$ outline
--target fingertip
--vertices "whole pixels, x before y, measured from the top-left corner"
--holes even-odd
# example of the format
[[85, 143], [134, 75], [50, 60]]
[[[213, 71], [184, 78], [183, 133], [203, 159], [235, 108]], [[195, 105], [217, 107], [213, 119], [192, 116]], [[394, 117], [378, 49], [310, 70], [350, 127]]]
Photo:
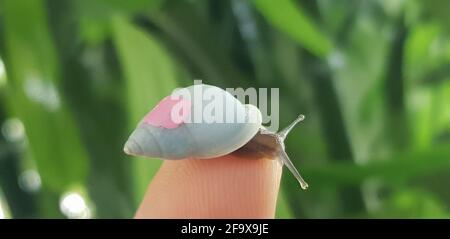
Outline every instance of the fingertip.
[[134, 218], [273, 218], [275, 214], [276, 201], [278, 193], [282, 167], [278, 160], [241, 158], [231, 155], [212, 159], [194, 160], [165, 161], [150, 184], [146, 194]]

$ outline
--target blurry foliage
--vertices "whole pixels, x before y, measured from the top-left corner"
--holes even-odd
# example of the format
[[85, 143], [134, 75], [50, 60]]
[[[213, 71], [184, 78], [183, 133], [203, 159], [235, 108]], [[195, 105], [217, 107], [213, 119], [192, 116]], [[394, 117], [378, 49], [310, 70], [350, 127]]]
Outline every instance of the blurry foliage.
[[[127, 157], [122, 152], [122, 145], [130, 131], [148, 110], [175, 87], [191, 85], [194, 78], [223, 87], [280, 87], [280, 118], [283, 126], [301, 112], [309, 117], [288, 139], [287, 146], [289, 153], [304, 173], [311, 186], [308, 191], [300, 191], [291, 175], [284, 174], [277, 212], [277, 218], [360, 217], [417, 218], [449, 217], [450, 197], [448, 186], [450, 179], [450, 24], [448, 1], [390, 0], [299, 1], [241, 0], [219, 1], [153, 0], [0, 0], [0, 197], [1, 207], [10, 217], [131, 217], [149, 182], [159, 166], [160, 160]], [[72, 203], [89, 206], [90, 212], [66, 210]], [[78, 195], [84, 196], [85, 204], [80, 203]]]

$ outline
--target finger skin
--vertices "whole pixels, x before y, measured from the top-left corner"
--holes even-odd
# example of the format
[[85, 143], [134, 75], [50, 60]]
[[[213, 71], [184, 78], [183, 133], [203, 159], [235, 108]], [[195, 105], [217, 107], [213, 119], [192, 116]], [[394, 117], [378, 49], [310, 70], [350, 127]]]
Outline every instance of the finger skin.
[[233, 155], [227, 155], [222, 157], [211, 159], [164, 161], [161, 167], [153, 179], [134, 218], [274, 218], [277, 198], [282, 170], [282, 166], [278, 160], [240, 158]]

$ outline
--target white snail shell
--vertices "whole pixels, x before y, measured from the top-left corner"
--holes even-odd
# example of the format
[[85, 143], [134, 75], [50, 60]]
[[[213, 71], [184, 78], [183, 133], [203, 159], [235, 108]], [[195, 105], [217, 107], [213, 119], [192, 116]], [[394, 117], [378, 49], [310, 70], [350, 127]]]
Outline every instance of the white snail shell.
[[[306, 190], [308, 186], [291, 162], [285, 151], [283, 142], [286, 136], [296, 123], [304, 119], [303, 114], [288, 127], [279, 133], [269, 132], [262, 127], [262, 118], [260, 110], [254, 105], [244, 105], [228, 92], [215, 86], [200, 84], [177, 90], [171, 95], [163, 99], [138, 125], [125, 144], [124, 152], [130, 155], [152, 157], [170, 160], [191, 159], [203, 159], [220, 157], [232, 153], [245, 153], [253, 155], [259, 154], [271, 158], [279, 158], [291, 171], [298, 180], [302, 188]], [[203, 111], [212, 104], [215, 110], [222, 110], [214, 114], [221, 113], [220, 122], [212, 122], [196, 121], [194, 114]], [[178, 113], [183, 112], [178, 120], [174, 120], [173, 107], [179, 107]], [[195, 98], [198, 94], [212, 96], [208, 97]]]

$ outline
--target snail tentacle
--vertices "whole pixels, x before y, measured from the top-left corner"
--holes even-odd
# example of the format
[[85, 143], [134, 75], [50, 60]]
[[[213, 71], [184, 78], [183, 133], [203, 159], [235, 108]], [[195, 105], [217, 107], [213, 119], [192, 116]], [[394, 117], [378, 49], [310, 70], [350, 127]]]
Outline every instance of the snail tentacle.
[[279, 157], [287, 168], [291, 171], [294, 176], [298, 181], [299, 182], [302, 189], [306, 190], [308, 187], [308, 183], [304, 180], [299, 172], [293, 164], [286, 152], [285, 153], [284, 146], [279, 152]]
[[291, 124], [279, 132], [277, 134], [282, 138], [283, 142], [289, 133], [297, 124], [305, 119], [305, 116], [302, 114], [300, 114]]
[[283, 164], [287, 167], [298, 181], [299, 182], [302, 189], [307, 189], [308, 185], [294, 165], [285, 151], [285, 146], [284, 141], [289, 133], [297, 124], [305, 119], [305, 116], [301, 113], [291, 124], [279, 132], [275, 134], [280, 147], [278, 154], [278, 156], [281, 160]]

